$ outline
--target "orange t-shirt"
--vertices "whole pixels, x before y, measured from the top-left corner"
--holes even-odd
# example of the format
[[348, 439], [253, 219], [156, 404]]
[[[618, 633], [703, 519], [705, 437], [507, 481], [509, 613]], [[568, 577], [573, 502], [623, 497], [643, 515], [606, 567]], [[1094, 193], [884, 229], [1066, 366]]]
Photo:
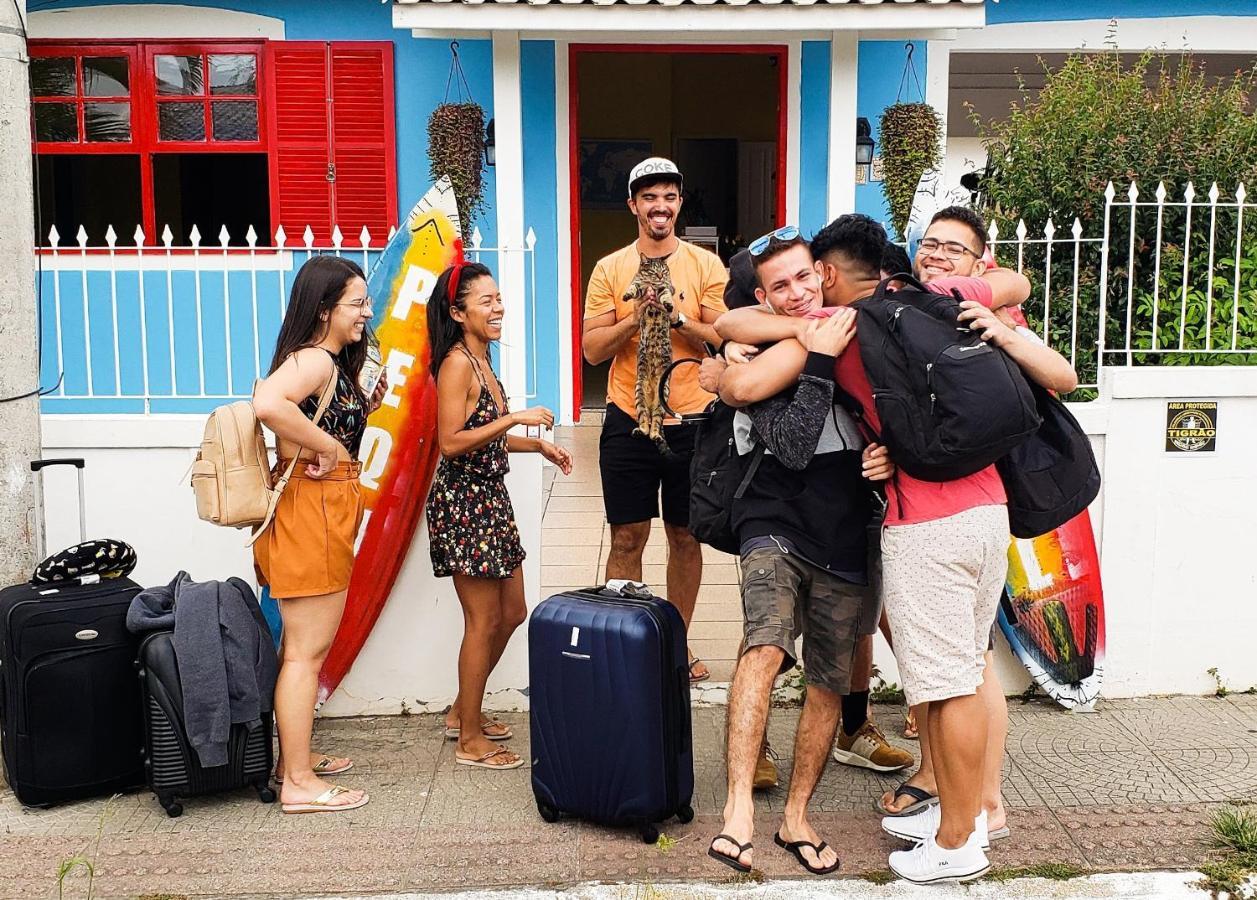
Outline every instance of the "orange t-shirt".
[[[716, 254], [680, 240], [677, 248], [667, 259], [674, 290], [674, 301], [687, 319], [701, 321], [701, 308], [705, 307], [719, 314], [726, 311], [723, 295], [728, 273]], [[614, 311], [617, 323], [632, 314], [633, 302], [623, 297], [640, 266], [640, 254], [634, 243], [599, 260], [590, 278], [587, 292], [584, 317], [588, 319]], [[630, 416], [636, 417], [636, 375], [639, 338], [634, 333], [611, 361], [608, 384], [608, 400]], [[687, 365], [676, 368], [670, 380], [669, 405], [680, 414], [699, 412], [714, 398], [698, 386], [698, 366]], [[675, 331], [672, 335], [672, 359], [703, 355]]]

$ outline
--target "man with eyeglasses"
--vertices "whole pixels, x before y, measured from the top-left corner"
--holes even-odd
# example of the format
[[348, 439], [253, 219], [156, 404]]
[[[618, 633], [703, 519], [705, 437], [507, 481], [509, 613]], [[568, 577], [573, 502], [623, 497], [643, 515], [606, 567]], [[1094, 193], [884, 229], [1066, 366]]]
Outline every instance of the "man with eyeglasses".
[[[736, 414], [733, 433], [739, 455], [749, 456], [746, 490], [733, 504], [730, 517], [739, 542], [744, 623], [743, 645], [729, 697], [727, 747], [728, 793], [721, 833], [710, 843], [709, 856], [743, 873], [753, 865], [754, 804], [752, 797], [753, 778], [775, 676], [795, 665], [795, 639], [801, 634], [808, 691], [796, 731], [793, 771], [782, 822], [773, 840], [811, 874], [824, 875], [839, 869], [839, 854], [812, 828], [807, 815], [809, 801], [824, 769], [852, 677], [852, 666], [863, 624], [877, 619], [877, 597], [868, 585], [866, 528], [873, 512], [866, 479], [884, 480], [892, 470], [884, 453], [870, 452], [853, 419], [834, 399], [835, 361], [854, 333], [854, 317], [848, 314], [815, 321], [800, 335], [808, 357], [798, 382]], [[755, 270], [757, 301], [779, 316], [800, 320], [821, 309], [821, 288], [808, 246], [795, 226], [787, 226], [753, 241], [747, 249]], [[721, 365], [707, 361], [707, 376]]]
[[[925, 828], [916, 849], [891, 854], [891, 871], [914, 882], [979, 878], [989, 868], [987, 814], [980, 803], [989, 723], [979, 695], [989, 633], [1004, 585], [1008, 531], [1003, 484], [992, 467], [961, 479], [940, 483], [919, 481], [900, 471], [887, 486], [888, 510], [882, 545], [882, 594], [894, 633], [896, 654], [910, 704], [935, 703], [927, 724], [934, 755], [948, 762], [937, 769], [941, 812], [929, 810], [935, 829]], [[931, 281], [926, 288], [940, 292], [960, 291], [963, 298], [961, 320], [987, 335], [988, 308], [1019, 303], [1029, 294], [1029, 283], [1019, 274], [1002, 271], [980, 280], [981, 234], [966, 211], [943, 210], [930, 225], [917, 260], [917, 270]], [[726, 314], [717, 325], [722, 337], [745, 341], [779, 341], [747, 364], [730, 367], [720, 379], [720, 397], [737, 406], [759, 401], [796, 382], [808, 359], [807, 351], [794, 337], [804, 333], [800, 323], [747, 310]], [[840, 308], [871, 294], [877, 285], [886, 237], [881, 226], [862, 215], [841, 216], [817, 235], [812, 244], [826, 302]], [[839, 358], [834, 374], [839, 385], [860, 404], [865, 419], [876, 429], [879, 419], [857, 345], [853, 343]]]
[[[668, 545], [666, 598], [679, 610], [688, 630], [692, 618], [702, 575], [702, 548], [689, 531], [689, 468], [693, 453], [694, 428], [665, 423], [664, 436], [672, 453], [664, 457], [648, 437], [632, 434], [636, 424], [637, 362], [640, 311], [656, 301], [626, 299], [625, 294], [644, 258], [666, 258], [674, 290], [671, 341], [672, 358], [704, 356], [704, 343], [719, 343], [712, 324], [726, 309], [722, 298], [728, 276], [718, 256], [677, 238], [674, 227], [682, 206], [683, 176], [669, 159], [649, 158], [636, 165], [629, 174], [627, 204], [637, 223], [637, 241], [597, 261], [587, 289], [582, 343], [585, 360], [593, 366], [611, 359], [608, 381], [608, 402], [599, 443], [603, 504], [612, 535], [605, 578], [642, 580], [642, 559], [653, 519], [661, 513]], [[670, 379], [669, 404], [679, 415], [701, 411], [713, 397], [698, 386], [696, 366], [680, 366]], [[705, 664], [690, 653], [690, 680], [697, 683], [710, 677]]]

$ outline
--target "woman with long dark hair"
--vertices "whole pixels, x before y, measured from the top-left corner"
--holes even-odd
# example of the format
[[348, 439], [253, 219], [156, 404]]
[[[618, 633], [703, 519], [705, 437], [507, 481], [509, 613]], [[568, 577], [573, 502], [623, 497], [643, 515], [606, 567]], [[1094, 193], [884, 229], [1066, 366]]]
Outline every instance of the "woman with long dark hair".
[[[353, 261], [333, 256], [314, 256], [303, 265], [294, 282], [269, 374], [255, 391], [254, 406], [258, 418], [277, 436], [277, 473], [295, 458], [299, 461], [279, 501], [273, 523], [253, 546], [258, 579], [278, 599], [283, 625], [280, 666], [274, 702], [281, 757], [277, 770], [284, 813], [341, 811], [361, 807], [369, 800], [365, 792], [331, 785], [320, 776], [342, 774], [354, 765], [350, 760], [310, 752], [318, 675], [340, 623], [352, 568], [355, 537], [363, 515], [357, 455], [368, 414], [378, 407], [388, 386], [382, 378], [368, 398], [359, 382], [367, 351], [372, 306], [361, 269]], [[313, 422], [326, 387], [334, 383], [331, 399], [317, 423]]]
[[505, 482], [509, 452], [538, 452], [569, 475], [572, 462], [569, 452], [547, 441], [508, 433], [514, 425], [553, 427], [554, 415], [542, 406], [512, 413], [502, 384], [490, 364], [490, 344], [501, 339], [504, 305], [491, 271], [480, 263], [456, 263], [440, 275], [427, 305], [432, 371], [438, 391], [438, 436], [442, 456], [426, 506], [432, 563], [437, 578], [451, 576], [464, 614], [465, 629], [458, 662], [459, 694], [446, 719], [446, 736], [457, 740], [456, 763], [492, 769], [514, 769], [524, 764], [520, 756], [497, 742], [513, 737], [508, 725], [481, 716], [485, 685], [514, 631], [527, 618], [522, 571], [524, 554]]

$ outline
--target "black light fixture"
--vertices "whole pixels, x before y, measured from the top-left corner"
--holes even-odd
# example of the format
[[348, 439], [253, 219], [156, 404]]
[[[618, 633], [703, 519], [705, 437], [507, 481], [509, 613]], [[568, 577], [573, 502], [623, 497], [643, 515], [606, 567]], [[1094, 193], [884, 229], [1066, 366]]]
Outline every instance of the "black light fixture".
[[871, 136], [871, 125], [868, 119], [860, 116], [857, 120], [856, 149], [856, 165], [866, 167], [866, 177], [870, 173], [873, 160], [875, 143]]
[[484, 150], [486, 164], [490, 167], [494, 167], [496, 163], [495, 124], [494, 119], [490, 119], [486, 126]]

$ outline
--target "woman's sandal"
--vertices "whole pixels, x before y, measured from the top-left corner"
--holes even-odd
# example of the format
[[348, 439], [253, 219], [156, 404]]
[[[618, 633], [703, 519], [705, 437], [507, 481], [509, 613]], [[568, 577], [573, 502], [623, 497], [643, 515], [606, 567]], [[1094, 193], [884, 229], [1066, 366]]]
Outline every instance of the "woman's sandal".
[[819, 861], [820, 855], [828, 846], [827, 842], [822, 841], [819, 845], [806, 841], [785, 842], [779, 832], [773, 836], [775, 843], [793, 855], [802, 867], [815, 876], [826, 875], [838, 871], [841, 865], [840, 859], [830, 866], [818, 868], [809, 863], [803, 855], [802, 848], [812, 849]]
[[[516, 769], [524, 765], [524, 760], [512, 751], [504, 747], [499, 747], [478, 757], [462, 757], [455, 754], [456, 764], [498, 770]], [[504, 754], [515, 756], [514, 762], [494, 763], [489, 761]]]
[[703, 662], [699, 657], [695, 656], [689, 660], [689, 680], [691, 684], [694, 684], [706, 681], [710, 678], [710, 670], [700, 675], [695, 675], [694, 670], [695, 665]]
[[915, 717], [911, 712], [905, 715], [902, 735], [905, 739], [912, 740], [919, 740], [919, 731]]
[[[337, 767], [331, 767], [336, 759], [327, 755], [323, 755], [319, 762], [312, 766], [312, 770], [318, 777], [334, 776], [346, 773], [354, 767], [353, 761], [348, 759], [345, 765]], [[277, 768], [274, 779], [277, 784], [282, 784], [284, 779], [281, 771]]]
[[[728, 834], [719, 834], [712, 841], [707, 852], [709, 856], [743, 874], [748, 873], [752, 870], [752, 866], [741, 862], [740, 858], [746, 851], [754, 849], [752, 841], [742, 844]], [[737, 856], [731, 856], [716, 850], [714, 844], [722, 839], [738, 848]]]
[[[503, 741], [511, 739], [514, 735], [510, 726], [496, 719], [489, 719], [482, 724], [481, 731], [482, 736], [491, 741]], [[457, 740], [462, 732], [460, 727], [447, 726], [444, 731], [444, 735], [447, 740]], [[487, 729], [495, 727], [505, 730], [491, 732]]]
[[903, 796], [910, 797], [915, 801], [901, 810], [894, 812], [887, 810], [882, 802], [882, 796], [874, 800], [874, 809], [885, 817], [903, 817], [913, 815], [938, 802], [938, 796], [904, 781], [895, 789], [892, 799], [892, 804], [899, 798]]
[[281, 807], [284, 814], [295, 814], [349, 811], [363, 807], [369, 800], [369, 796], [365, 792], [359, 800], [348, 803], [333, 803], [332, 800], [341, 794], [348, 793], [349, 789], [335, 785], [311, 801], [300, 803], [282, 803]]

